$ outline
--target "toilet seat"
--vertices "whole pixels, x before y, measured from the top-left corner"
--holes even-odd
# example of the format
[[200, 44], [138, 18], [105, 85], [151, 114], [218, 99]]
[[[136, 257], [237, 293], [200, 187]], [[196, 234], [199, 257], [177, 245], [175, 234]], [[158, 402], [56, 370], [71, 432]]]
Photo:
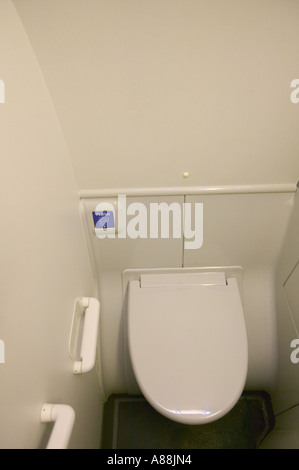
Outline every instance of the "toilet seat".
[[130, 281], [128, 287], [127, 338], [131, 362], [136, 379], [142, 393], [149, 403], [159, 412], [172, 420], [187, 424], [201, 424], [211, 422], [226, 414], [237, 402], [243, 391], [247, 374], [248, 355], [247, 336], [242, 304], [236, 278], [230, 278], [226, 280], [224, 272], [208, 273], [141, 275], [139, 280]]

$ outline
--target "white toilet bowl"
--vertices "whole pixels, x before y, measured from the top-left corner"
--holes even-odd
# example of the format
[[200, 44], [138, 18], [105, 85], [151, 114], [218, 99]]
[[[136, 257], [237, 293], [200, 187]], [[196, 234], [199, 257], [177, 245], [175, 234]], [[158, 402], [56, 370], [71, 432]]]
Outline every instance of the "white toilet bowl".
[[248, 356], [247, 333], [237, 278], [226, 278], [225, 272], [201, 272], [199, 273], [141, 274], [139, 280], [128, 281], [128, 304], [126, 320], [126, 339], [133, 371], [141, 392], [147, 400], [158, 412], [175, 421], [187, 424], [204, 424], [220, 418], [233, 408], [243, 392], [247, 374]]

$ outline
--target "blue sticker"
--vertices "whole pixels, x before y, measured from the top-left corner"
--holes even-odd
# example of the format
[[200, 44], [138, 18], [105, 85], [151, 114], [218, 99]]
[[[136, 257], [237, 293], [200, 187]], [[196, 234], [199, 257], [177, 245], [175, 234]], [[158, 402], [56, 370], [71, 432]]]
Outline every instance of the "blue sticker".
[[114, 217], [113, 211], [107, 211], [103, 210], [105, 211], [96, 211], [92, 213], [93, 215], [94, 225], [96, 229], [100, 229], [115, 228]]

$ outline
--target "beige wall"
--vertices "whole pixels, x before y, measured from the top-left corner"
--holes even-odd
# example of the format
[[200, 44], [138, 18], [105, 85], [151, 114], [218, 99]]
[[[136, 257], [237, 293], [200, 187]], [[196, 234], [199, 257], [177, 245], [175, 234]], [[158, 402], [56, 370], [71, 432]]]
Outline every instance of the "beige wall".
[[291, 352], [295, 350], [291, 346], [291, 341], [295, 339], [299, 339], [299, 299], [298, 282], [299, 242], [299, 191], [297, 191], [295, 196], [293, 208], [285, 238], [279, 259], [276, 277], [276, 294], [278, 333], [278, 351], [279, 353], [277, 390], [272, 394], [276, 411], [280, 412], [298, 404], [299, 380], [299, 364], [291, 362]]
[[291, 344], [293, 340], [299, 340], [299, 295], [298, 291], [299, 265], [299, 192], [297, 191], [295, 195], [292, 211], [282, 249], [280, 254], [276, 276], [276, 296], [278, 339], [278, 368], [276, 388], [272, 391], [271, 396], [276, 416], [275, 428], [263, 442], [262, 447], [274, 449], [299, 449], [299, 443], [298, 408], [299, 375], [298, 348]]
[[[299, 106], [290, 102], [291, 80], [298, 78], [299, 4], [292, 0], [127, 0], [52, 0], [46, 3], [35, 0], [13, 0], [33, 45], [55, 104], [75, 169], [80, 189], [174, 186], [230, 185], [268, 183], [296, 183], [299, 176]], [[181, 176], [187, 170], [190, 175], [187, 180]]]
[[46, 445], [45, 432], [50, 425], [40, 423], [40, 414], [43, 403], [48, 402], [69, 404], [75, 409], [76, 417], [70, 447], [98, 447], [100, 437], [101, 407], [95, 370], [81, 377], [72, 375], [72, 364], [68, 354], [68, 345], [74, 301], [77, 296], [93, 296], [91, 273], [79, 218], [77, 187], [62, 133], [44, 81], [23, 28], [10, 0], [0, 0], [0, 77], [5, 84], [5, 103], [0, 103], [1, 215], [1, 263], [0, 267], [1, 305], [0, 338], [5, 344], [5, 363], [0, 363], [0, 448], [38, 448]]

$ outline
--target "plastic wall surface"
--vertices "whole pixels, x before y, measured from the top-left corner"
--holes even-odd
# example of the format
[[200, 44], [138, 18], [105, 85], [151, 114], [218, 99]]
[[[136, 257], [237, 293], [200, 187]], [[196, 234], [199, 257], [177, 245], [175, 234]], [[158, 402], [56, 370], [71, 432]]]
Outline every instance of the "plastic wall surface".
[[243, 0], [239, 3], [235, 0], [178, 0], [113, 0], [50, 0], [45, 3], [38, 0], [13, 0], [34, 48], [57, 110], [76, 173], [80, 189], [131, 187], [173, 187], [182, 186], [281, 183], [296, 183], [299, 175], [298, 147], [299, 143], [299, 105], [291, 102], [291, 81], [298, 78], [299, 4], [291, 0]]
[[[276, 413], [279, 413], [293, 406], [298, 405], [299, 381], [299, 371], [298, 354], [295, 347], [291, 347], [291, 342], [297, 339], [299, 345], [299, 333], [298, 329], [299, 321], [298, 271], [299, 253], [299, 194], [297, 190], [295, 197], [288, 228], [285, 236], [277, 267], [275, 278], [276, 306], [277, 312], [278, 334], [278, 377], [275, 391], [272, 395]], [[291, 355], [293, 351], [294, 357], [292, 361]]]
[[276, 416], [274, 429], [261, 444], [263, 449], [299, 449], [299, 443], [298, 408], [299, 378], [299, 360], [298, 356], [299, 334], [298, 330], [299, 316], [298, 275], [299, 247], [299, 195], [297, 190], [290, 219], [280, 255], [275, 278], [278, 340], [278, 366], [276, 386], [271, 394], [274, 410]]
[[235, 194], [187, 197], [186, 201], [194, 203], [201, 201], [204, 206], [204, 239], [202, 248], [198, 250], [184, 250], [184, 266], [239, 265], [243, 267], [243, 301], [248, 334], [249, 362], [248, 374], [246, 387], [250, 389], [271, 391], [275, 384], [277, 376], [277, 324], [275, 296], [275, 272], [278, 258], [284, 238], [292, 208], [294, 193], [279, 193], [257, 194]]
[[0, 256], [1, 310], [0, 337], [5, 345], [5, 362], [0, 363], [0, 448], [38, 448], [44, 446], [47, 426], [40, 422], [40, 411], [43, 403], [52, 402], [65, 403], [73, 407], [77, 416], [69, 447], [99, 447], [101, 416], [101, 405], [95, 369], [83, 377], [74, 376], [72, 369], [73, 365], [68, 353], [68, 344], [75, 298], [79, 296], [93, 296], [92, 278], [79, 215], [78, 190], [62, 133], [46, 86], [26, 34], [11, 2], [6, 0], [0, 2], [0, 38], [1, 78], [5, 84], [5, 102], [0, 104], [1, 199], [1, 239]]

